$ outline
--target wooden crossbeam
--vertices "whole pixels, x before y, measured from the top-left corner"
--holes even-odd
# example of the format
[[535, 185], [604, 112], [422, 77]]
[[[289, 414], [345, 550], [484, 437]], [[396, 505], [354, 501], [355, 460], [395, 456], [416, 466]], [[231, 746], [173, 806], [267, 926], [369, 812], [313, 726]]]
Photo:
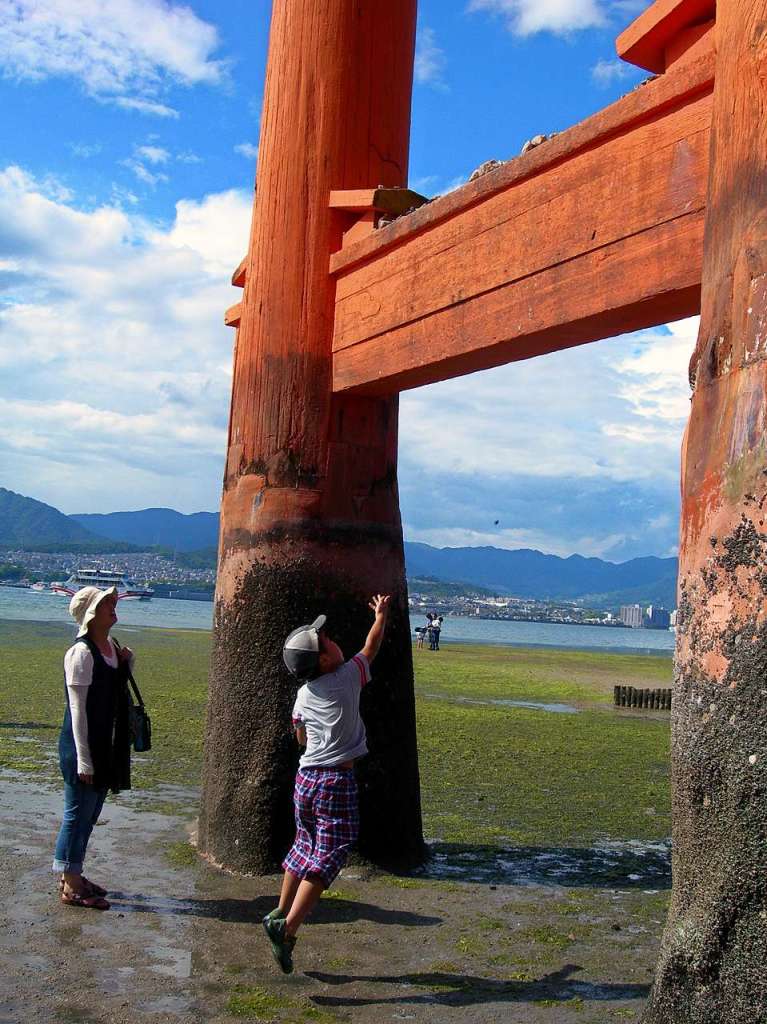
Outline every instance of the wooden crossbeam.
[[337, 278], [332, 386], [336, 392], [389, 393], [695, 314], [699, 305], [714, 62], [712, 50], [636, 90], [598, 114], [501, 168], [342, 249], [331, 258], [331, 270]]

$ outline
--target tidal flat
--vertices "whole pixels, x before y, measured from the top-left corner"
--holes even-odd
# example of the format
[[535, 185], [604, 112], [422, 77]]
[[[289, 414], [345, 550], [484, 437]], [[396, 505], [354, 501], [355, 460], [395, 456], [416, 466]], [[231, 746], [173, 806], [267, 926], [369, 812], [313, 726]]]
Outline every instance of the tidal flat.
[[[72, 630], [51, 624], [0, 621], [0, 811], [4, 820], [0, 848], [5, 908], [0, 915], [0, 973], [23, 981], [0, 986], [0, 1020], [79, 1020], [206, 1021], [381, 1020], [555, 1022], [638, 1019], [646, 996], [670, 890], [669, 713], [613, 708], [613, 685], [670, 686], [671, 659], [572, 651], [445, 645], [441, 652], [414, 651], [424, 825], [432, 856], [422, 870], [400, 878], [357, 864], [346, 869], [300, 938], [296, 974], [286, 979], [274, 969], [258, 920], [272, 906], [278, 878], [234, 879], [202, 862], [190, 844], [199, 782], [210, 635], [199, 631], [116, 628], [116, 636], [137, 651], [136, 673], [153, 720], [154, 750], [135, 760], [134, 790], [107, 804], [106, 824], [93, 835], [93, 877], [116, 886], [112, 911], [101, 916], [58, 906], [48, 865], [59, 800], [55, 750], [63, 704], [62, 658]], [[71, 983], [56, 970], [64, 940], [85, 956], [98, 942], [101, 954]]]

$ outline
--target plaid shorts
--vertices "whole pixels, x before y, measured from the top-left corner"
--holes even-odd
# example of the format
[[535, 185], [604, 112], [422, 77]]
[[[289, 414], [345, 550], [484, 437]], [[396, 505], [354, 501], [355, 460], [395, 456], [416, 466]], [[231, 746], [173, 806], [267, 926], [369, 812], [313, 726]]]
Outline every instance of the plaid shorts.
[[308, 767], [298, 771], [294, 794], [296, 838], [282, 865], [283, 869], [301, 879], [314, 878], [321, 880], [326, 887], [330, 886], [346, 862], [351, 847], [356, 841], [359, 831], [358, 790], [353, 769], [321, 769]]

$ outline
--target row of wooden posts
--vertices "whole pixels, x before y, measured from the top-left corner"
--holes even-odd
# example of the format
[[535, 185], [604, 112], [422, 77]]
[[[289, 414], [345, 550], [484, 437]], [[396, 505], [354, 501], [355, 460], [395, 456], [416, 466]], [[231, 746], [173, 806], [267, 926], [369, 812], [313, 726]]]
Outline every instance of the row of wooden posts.
[[672, 689], [640, 689], [628, 686], [615, 685], [614, 690], [614, 702], [616, 706], [670, 710], [672, 703]]

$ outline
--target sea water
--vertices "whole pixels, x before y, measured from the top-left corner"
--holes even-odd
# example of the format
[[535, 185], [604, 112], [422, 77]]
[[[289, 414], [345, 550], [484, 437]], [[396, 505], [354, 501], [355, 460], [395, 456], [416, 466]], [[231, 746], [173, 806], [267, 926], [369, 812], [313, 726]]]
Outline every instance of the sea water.
[[[442, 624], [440, 645], [458, 642], [462, 643], [554, 648], [665, 655], [670, 657], [674, 648], [674, 634], [668, 631], [547, 623], [489, 620], [447, 615]], [[117, 609], [119, 620], [123, 626], [211, 630], [213, 617], [213, 603], [156, 598], [149, 601], [119, 601]], [[0, 619], [72, 623], [68, 610], [68, 599], [49, 592], [37, 592], [16, 588], [0, 587]], [[426, 625], [425, 617], [411, 617], [411, 627]]]

